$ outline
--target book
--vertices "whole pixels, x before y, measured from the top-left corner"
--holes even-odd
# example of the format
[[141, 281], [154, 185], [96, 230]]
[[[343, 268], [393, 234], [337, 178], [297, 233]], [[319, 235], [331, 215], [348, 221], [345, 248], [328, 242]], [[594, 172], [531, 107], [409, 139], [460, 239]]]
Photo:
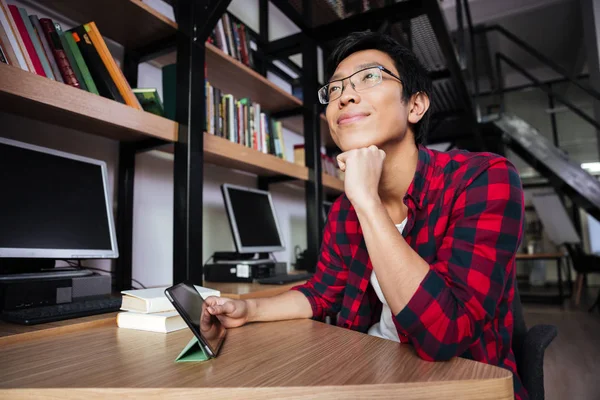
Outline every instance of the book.
[[0, 49], [2, 50], [2, 54], [3, 62], [9, 65], [20, 67], [17, 59], [12, 49], [12, 47], [3, 27], [0, 23]]
[[0, 23], [6, 35], [18, 62], [18, 66], [22, 69], [26, 71], [34, 72], [32, 63], [27, 54], [24, 44], [21, 38], [11, 13], [5, 0], [0, 0]]
[[166, 333], [183, 329], [187, 327], [186, 323], [177, 311], [173, 311], [157, 313], [141, 313], [129, 311], [124, 312], [119, 312], [117, 315], [117, 326], [121, 328]]
[[37, 54], [25, 24], [17, 7], [13, 5], [9, 5], [8, 8], [13, 19], [18, 34], [22, 40], [24, 46], [24, 50], [28, 55], [28, 56], [31, 61], [33, 67], [34, 68], [30, 70], [41, 76], [46, 77], [45, 71]]
[[[99, 94], [87, 67], [75, 42], [71, 35], [63, 32], [60, 24], [55, 22], [54, 25], [60, 41], [63, 48], [75, 75], [80, 85], [81, 89], [97, 94]], [[82, 70], [88, 71], [84, 77]], [[93, 87], [88, 88], [88, 84], [93, 85]]]
[[77, 45], [99, 93], [103, 97], [117, 101], [124, 104], [126, 104], [103, 61], [91, 40], [88, 34], [83, 26], [79, 26], [64, 33], [70, 34]]
[[[174, 307], [165, 295], [164, 292], [167, 287], [154, 288], [122, 291], [123, 298], [122, 301], [121, 310], [138, 312], [143, 313], [157, 313], [161, 312], [174, 311]], [[220, 292], [216, 290], [202, 287], [200, 286], [195, 286], [195, 287], [204, 299], [209, 296], [220, 296]]]
[[44, 70], [45, 76], [55, 81], [54, 75], [51, 69], [50, 64], [45, 53], [39, 38], [27, 13], [25, 9], [19, 6], [18, 10], [32, 42], [36, 53], [41, 63]]
[[84, 24], [84, 29], [88, 34], [99, 55], [108, 71], [119, 92], [127, 105], [136, 109], [142, 110], [142, 106], [137, 99], [119, 67], [116, 63], [98, 29], [94, 22]]
[[162, 103], [158, 92], [156, 88], [136, 88], [132, 90], [137, 99], [141, 105], [144, 111], [152, 113], [159, 116], [164, 116], [164, 111]]
[[64, 83], [63, 79], [51, 48], [37, 15], [30, 15], [29, 18], [31, 22], [44, 51], [45, 55], [49, 62], [54, 77], [58, 82]]
[[44, 35], [53, 54], [56, 63], [63, 80], [63, 82], [69, 85], [80, 88], [80, 84], [72, 67], [66, 52], [64, 49], [54, 24], [51, 19], [45, 18], [41, 18], [39, 21]]

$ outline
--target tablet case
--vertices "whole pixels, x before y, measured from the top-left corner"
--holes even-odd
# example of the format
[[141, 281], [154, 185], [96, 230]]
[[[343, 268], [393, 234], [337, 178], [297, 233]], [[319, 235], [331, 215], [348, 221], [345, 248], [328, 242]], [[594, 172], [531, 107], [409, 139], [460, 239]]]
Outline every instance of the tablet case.
[[202, 347], [199, 343], [197, 338], [193, 337], [178, 356], [174, 362], [200, 362], [209, 360], [209, 358]]

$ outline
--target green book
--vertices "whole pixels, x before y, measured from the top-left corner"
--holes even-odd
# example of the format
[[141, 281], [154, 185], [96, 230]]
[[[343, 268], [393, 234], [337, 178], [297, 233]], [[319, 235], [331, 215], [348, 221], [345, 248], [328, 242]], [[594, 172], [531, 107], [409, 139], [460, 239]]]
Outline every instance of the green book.
[[164, 116], [164, 109], [158, 92], [156, 88], [134, 88], [132, 90], [145, 112], [146, 111], [155, 114], [159, 116]]
[[73, 53], [72, 52], [60, 25], [60, 24], [55, 22], [54, 25], [64, 51], [66, 55], [70, 65], [77, 79], [80, 84], [80, 88], [88, 92], [88, 89], [84, 80], [81, 72], [78, 66]]
[[164, 67], [162, 69], [163, 100], [164, 110], [164, 116], [167, 118], [176, 121], [176, 82], [177, 84], [176, 75], [176, 64], [172, 64]]
[[63, 32], [61, 28], [60, 31], [57, 27], [57, 31], [60, 36], [62, 41], [66, 42], [66, 45], [70, 50], [73, 56], [75, 62], [80, 71], [82, 77], [82, 81], [84, 81], [87, 88], [87, 91], [95, 94], [100, 95], [89, 70], [79, 49], [75, 40], [70, 32]]

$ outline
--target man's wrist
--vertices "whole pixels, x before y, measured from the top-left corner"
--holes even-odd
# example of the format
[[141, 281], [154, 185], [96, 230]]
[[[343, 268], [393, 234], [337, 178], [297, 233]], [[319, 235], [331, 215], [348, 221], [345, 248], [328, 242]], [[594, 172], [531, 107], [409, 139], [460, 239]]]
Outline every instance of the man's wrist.
[[379, 211], [382, 206], [381, 200], [380, 200], [379, 196], [374, 196], [376, 197], [371, 197], [363, 200], [359, 202], [353, 203], [353, 206], [358, 214], [367, 216]]
[[246, 303], [247, 307], [247, 322], [257, 322], [258, 306], [256, 300], [252, 299], [248, 299], [243, 301], [247, 302]]

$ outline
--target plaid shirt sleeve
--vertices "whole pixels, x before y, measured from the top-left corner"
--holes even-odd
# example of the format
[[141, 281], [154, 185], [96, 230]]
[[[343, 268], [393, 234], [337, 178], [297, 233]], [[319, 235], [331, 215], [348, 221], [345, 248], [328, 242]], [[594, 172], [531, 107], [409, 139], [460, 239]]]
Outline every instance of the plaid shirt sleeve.
[[464, 188], [458, 192], [448, 218], [448, 228], [430, 270], [409, 302], [395, 317], [395, 323], [399, 333], [408, 337], [420, 357], [427, 360], [446, 360], [462, 354], [480, 337], [485, 324], [491, 320], [504, 293], [506, 284], [514, 274], [514, 258], [520, 244], [524, 212], [523, 194], [520, 179], [514, 167], [505, 159], [495, 158], [486, 166], [474, 166], [467, 169], [465, 176], [471, 175]]
[[313, 319], [323, 321], [327, 315], [334, 315], [340, 310], [345, 287], [348, 276], [348, 270], [342, 259], [340, 250], [334, 239], [336, 222], [333, 216], [338, 212], [340, 205], [339, 200], [334, 203], [324, 231], [322, 244], [320, 255], [315, 273], [311, 279], [302, 285], [294, 287], [290, 290], [297, 290], [301, 292], [306, 296], [310, 303], [313, 311]]

